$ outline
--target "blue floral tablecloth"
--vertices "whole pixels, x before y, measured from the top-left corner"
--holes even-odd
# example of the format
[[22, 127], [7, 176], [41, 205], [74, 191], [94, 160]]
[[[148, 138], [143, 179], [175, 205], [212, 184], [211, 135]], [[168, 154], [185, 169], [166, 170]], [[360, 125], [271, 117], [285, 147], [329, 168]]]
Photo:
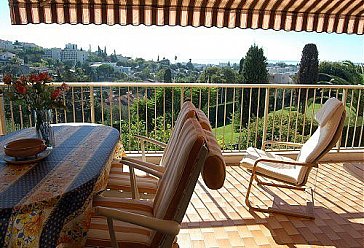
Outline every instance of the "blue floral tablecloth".
[[[93, 195], [106, 187], [107, 180], [114, 151], [119, 139], [119, 133], [116, 129], [101, 125], [63, 125], [54, 127], [56, 145], [50, 155], [38, 163], [23, 165], [9, 165], [3, 159], [4, 151], [0, 148], [0, 247], [79, 247], [84, 245], [92, 211], [91, 206]], [[10, 141], [22, 138], [34, 137], [35, 133], [34, 128], [25, 129], [0, 137], [0, 143], [1, 147]]]

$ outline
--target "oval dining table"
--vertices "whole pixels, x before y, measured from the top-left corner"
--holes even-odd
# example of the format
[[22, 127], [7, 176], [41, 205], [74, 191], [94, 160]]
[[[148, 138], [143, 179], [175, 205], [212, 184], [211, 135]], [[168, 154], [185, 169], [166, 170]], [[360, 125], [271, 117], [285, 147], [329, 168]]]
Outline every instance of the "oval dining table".
[[36, 132], [34, 128], [23, 129], [0, 137], [0, 243], [0, 247], [82, 247], [86, 239], [92, 212], [92, 197], [106, 187], [108, 175], [116, 146], [119, 140], [119, 132], [114, 128], [102, 125], [73, 123], [53, 126], [55, 141], [55, 145], [49, 155], [41, 161], [27, 164], [9, 164], [4, 161], [4, 151], [2, 147], [10, 141], [24, 138], [35, 137]]

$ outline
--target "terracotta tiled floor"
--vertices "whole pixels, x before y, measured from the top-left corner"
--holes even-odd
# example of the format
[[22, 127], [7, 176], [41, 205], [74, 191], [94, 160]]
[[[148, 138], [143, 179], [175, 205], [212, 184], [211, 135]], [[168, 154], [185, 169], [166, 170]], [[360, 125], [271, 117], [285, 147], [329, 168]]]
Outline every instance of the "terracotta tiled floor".
[[[254, 212], [249, 212], [244, 202], [249, 176], [249, 172], [238, 166], [228, 166], [227, 171], [227, 177], [224, 187], [217, 191], [208, 190], [201, 180], [198, 182], [178, 237], [178, 242], [181, 248], [198, 247], [311, 247], [323, 246], [336, 247], [364, 247], [364, 163], [352, 163], [331, 163], [321, 165], [317, 175], [316, 192], [314, 197], [315, 201], [315, 221], [306, 219]], [[252, 189], [251, 201], [259, 205], [272, 205], [272, 203], [281, 205], [287, 203], [295, 205], [305, 204], [304, 193], [297, 193], [290, 190], [279, 190], [255, 187]], [[312, 185], [315, 178], [315, 171], [313, 171], [308, 184]]]

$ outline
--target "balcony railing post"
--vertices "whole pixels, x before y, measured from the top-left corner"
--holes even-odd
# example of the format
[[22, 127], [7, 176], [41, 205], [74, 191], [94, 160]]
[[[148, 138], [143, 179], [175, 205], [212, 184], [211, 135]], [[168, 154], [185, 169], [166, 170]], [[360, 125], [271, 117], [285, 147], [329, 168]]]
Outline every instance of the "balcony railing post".
[[0, 98], [0, 135], [5, 135], [6, 133], [6, 127], [5, 118], [4, 101], [4, 97], [1, 93]]
[[265, 91], [265, 97], [264, 114], [264, 118], [263, 129], [263, 133], [262, 142], [264, 142], [266, 140], [267, 136], [267, 126], [268, 122], [269, 106], [269, 88], [266, 88]]
[[[342, 101], [344, 105], [344, 109], [346, 106], [346, 102], [348, 93], [348, 89], [343, 89], [343, 92]], [[338, 152], [340, 151], [342, 138], [343, 132], [342, 132], [338, 141], [337, 142], [336, 147]], [[350, 127], [350, 123], [348, 123], [348, 128]], [[354, 136], [353, 139], [355, 138]]]
[[94, 123], [95, 123], [95, 107], [94, 100], [95, 102], [94, 97], [94, 90], [93, 86], [90, 86], [90, 104], [91, 118], [91, 122]]

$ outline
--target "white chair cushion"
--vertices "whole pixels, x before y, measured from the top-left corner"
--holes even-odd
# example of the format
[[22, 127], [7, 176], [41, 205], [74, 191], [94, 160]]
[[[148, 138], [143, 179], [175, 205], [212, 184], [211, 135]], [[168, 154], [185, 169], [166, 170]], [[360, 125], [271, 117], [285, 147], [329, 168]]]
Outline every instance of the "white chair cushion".
[[[296, 161], [310, 163], [315, 162], [321, 153], [325, 150], [328, 145], [332, 140], [339, 126], [340, 122], [344, 109], [342, 102], [334, 98], [330, 98], [319, 111], [323, 113], [318, 115], [318, 119], [326, 125], [320, 125], [312, 136], [306, 142], [302, 147]], [[329, 108], [332, 112], [326, 112]], [[336, 107], [332, 108], [329, 106], [334, 106]], [[328, 115], [331, 118], [327, 119]], [[325, 109], [322, 111], [320, 110]]]
[[[279, 164], [264, 162], [258, 164], [257, 168], [257, 172], [261, 174], [287, 182], [292, 183], [296, 185], [299, 174], [301, 168], [299, 166], [283, 164]], [[293, 161], [295, 160], [285, 157], [281, 156], [258, 149], [251, 147], [247, 148], [247, 155], [240, 161], [240, 165], [248, 169], [252, 170], [255, 160], [259, 158], [267, 158], [285, 161]]]
[[343, 103], [337, 99], [335, 98], [329, 98], [322, 107], [323, 108], [319, 109], [315, 116], [316, 121], [318, 122], [320, 126], [325, 126], [326, 124], [338, 110], [342, 107]]

